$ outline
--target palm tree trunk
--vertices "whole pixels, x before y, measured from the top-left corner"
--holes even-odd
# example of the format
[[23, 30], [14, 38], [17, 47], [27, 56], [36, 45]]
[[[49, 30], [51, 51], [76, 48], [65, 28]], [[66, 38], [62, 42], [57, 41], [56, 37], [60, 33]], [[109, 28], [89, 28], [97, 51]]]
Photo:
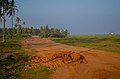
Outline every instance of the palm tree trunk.
[[3, 27], [3, 42], [5, 42], [5, 27]]
[[6, 42], [5, 37], [5, 20], [6, 22], [5, 17], [5, 10], [3, 8], [3, 42]]
[[11, 22], [12, 20], [11, 24], [12, 26], [11, 35], [11, 39], [13, 36], [13, 13], [12, 15]]
[[12, 29], [13, 27], [13, 13], [12, 15]]

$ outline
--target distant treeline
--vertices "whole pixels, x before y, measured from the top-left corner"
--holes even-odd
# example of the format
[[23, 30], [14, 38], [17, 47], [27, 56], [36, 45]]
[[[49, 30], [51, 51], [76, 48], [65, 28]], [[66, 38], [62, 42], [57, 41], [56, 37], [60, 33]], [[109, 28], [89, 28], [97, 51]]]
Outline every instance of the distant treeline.
[[40, 30], [40, 34], [38, 34], [42, 37], [62, 37], [60, 38], [68, 36], [70, 34], [67, 29], [63, 30], [64, 29], [53, 28], [49, 28], [48, 25], [46, 26], [41, 26]]
[[[28, 27], [19, 27], [9, 28], [5, 28], [5, 35], [11, 36], [18, 35], [22, 35], [20, 34], [25, 35], [37, 35], [38, 36], [39, 35], [41, 37], [46, 37], [44, 38], [53, 37], [66, 37], [69, 33], [67, 29], [66, 30], [55, 28], [49, 28], [47, 24], [46, 26], [41, 26], [40, 28]], [[0, 36], [2, 36], [3, 32], [3, 28], [0, 28]]]
[[[32, 27], [30, 28], [5, 28], [5, 35], [17, 35], [24, 34], [37, 35], [41, 32], [40, 31], [39, 29], [36, 29]], [[0, 28], [0, 36], [2, 36], [2, 29], [4, 28]]]

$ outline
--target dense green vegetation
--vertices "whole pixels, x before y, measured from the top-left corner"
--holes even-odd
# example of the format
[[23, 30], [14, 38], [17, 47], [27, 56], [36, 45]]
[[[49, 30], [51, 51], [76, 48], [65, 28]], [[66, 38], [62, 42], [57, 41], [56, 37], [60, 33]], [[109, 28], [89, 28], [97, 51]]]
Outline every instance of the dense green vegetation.
[[[16, 24], [16, 27], [10, 28], [5, 28], [5, 34], [8, 38], [8, 36], [12, 38], [12, 37], [21, 36], [28, 36], [37, 35], [38, 37], [38, 35], [43, 38], [53, 37], [57, 37], [58, 39], [58, 37], [63, 38], [69, 35], [69, 34], [68, 30], [62, 30], [55, 28], [49, 28], [47, 24], [47, 26], [41, 26], [40, 28], [36, 28], [30, 27], [31, 28], [27, 27], [22, 27], [22, 25], [21, 24], [17, 24], [20, 26], [18, 28]], [[3, 37], [2, 33], [3, 35], [3, 33], [2, 29], [3, 31], [3, 28], [0, 28], [0, 37]]]
[[109, 36], [105, 35], [107, 36], [70, 36], [66, 38], [56, 39], [51, 39], [54, 40], [56, 42], [58, 42], [64, 44], [75, 46], [81, 47], [85, 47], [90, 48], [103, 50], [107, 51], [120, 53], [120, 36], [111, 36], [107, 35]]
[[63, 38], [69, 35], [69, 33], [67, 29], [66, 30], [54, 28], [49, 28], [47, 24], [47, 26], [41, 26], [40, 31], [40, 35], [39, 33], [40, 37], [46, 37], [44, 38], [53, 37], [55, 38], [55, 37], [59, 38], [57, 37], [62, 38]]
[[[7, 38], [7, 42], [3, 43], [4, 42], [0, 42], [0, 79], [47, 79], [49, 78], [51, 73], [52, 73], [51, 70], [50, 70], [47, 68], [42, 66], [38, 66], [28, 69], [30, 68], [26, 68], [24, 67], [29, 65], [28, 61], [30, 56], [31, 56], [33, 52], [26, 53], [22, 48], [20, 42], [22, 38], [22, 35], [20, 38], [16, 37], [13, 37], [11, 41], [11, 38], [7, 37], [5, 38]], [[3, 39], [1, 38], [0, 38], [1, 41]]]
[[[38, 29], [32, 28], [34, 27], [28, 28], [29, 27], [21, 28], [23, 27], [16, 29], [18, 28], [5, 28], [5, 35], [10, 36], [23, 35], [39, 35], [40, 34], [40, 30]], [[2, 31], [3, 29], [4, 28], [0, 28], [0, 36], [2, 36], [2, 32], [4, 31]]]
[[[22, 35], [29, 35], [30, 36], [35, 35], [39, 36], [38, 35], [43, 38], [55, 37], [59, 38], [57, 37], [63, 38], [69, 35], [69, 33], [67, 29], [65, 30], [61, 29], [63, 30], [61, 30], [57, 28], [49, 28], [47, 24], [47, 26], [41, 26], [40, 28], [36, 28], [30, 27], [31, 28], [27, 27], [21, 27], [23, 26], [18, 24], [19, 26], [19, 28], [16, 24], [16, 27], [12, 28], [5, 28], [5, 35], [8, 36], [6, 37], [11, 36], [11, 38], [15, 36]], [[3, 28], [0, 28], [0, 37], [4, 36], [2, 35], [3, 33], [2, 29], [3, 31]]]

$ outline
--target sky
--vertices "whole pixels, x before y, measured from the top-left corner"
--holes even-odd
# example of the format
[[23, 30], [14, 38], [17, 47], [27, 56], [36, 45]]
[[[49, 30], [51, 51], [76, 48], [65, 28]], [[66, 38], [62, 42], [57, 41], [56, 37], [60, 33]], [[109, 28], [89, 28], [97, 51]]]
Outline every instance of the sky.
[[[21, 20], [26, 22], [26, 26], [32, 27], [30, 26], [37, 27], [37, 28], [43, 25], [48, 25], [51, 27], [62, 29], [67, 29], [69, 30], [71, 34], [77, 35], [82, 34], [106, 34], [112, 32], [116, 33], [120, 33], [120, 0], [15, 0], [15, 4], [18, 6], [19, 12], [16, 13], [16, 18], [18, 15], [21, 19]], [[10, 20], [7, 24], [9, 25]]]

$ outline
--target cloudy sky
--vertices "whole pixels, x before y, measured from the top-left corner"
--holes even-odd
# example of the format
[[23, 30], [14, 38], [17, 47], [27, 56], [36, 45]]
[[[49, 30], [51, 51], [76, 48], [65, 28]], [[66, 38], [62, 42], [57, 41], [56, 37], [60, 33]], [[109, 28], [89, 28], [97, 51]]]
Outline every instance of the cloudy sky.
[[[53, 27], [67, 29], [72, 33], [70, 34], [105, 34], [111, 32], [120, 33], [120, 0], [15, 0], [16, 5], [18, 6], [19, 12], [17, 12], [16, 16], [18, 16], [22, 19], [21, 20], [26, 22], [26, 26], [30, 26], [39, 27], [42, 25], [46, 25], [47, 24], [51, 27]], [[7, 24], [9, 25], [9, 21]]]

